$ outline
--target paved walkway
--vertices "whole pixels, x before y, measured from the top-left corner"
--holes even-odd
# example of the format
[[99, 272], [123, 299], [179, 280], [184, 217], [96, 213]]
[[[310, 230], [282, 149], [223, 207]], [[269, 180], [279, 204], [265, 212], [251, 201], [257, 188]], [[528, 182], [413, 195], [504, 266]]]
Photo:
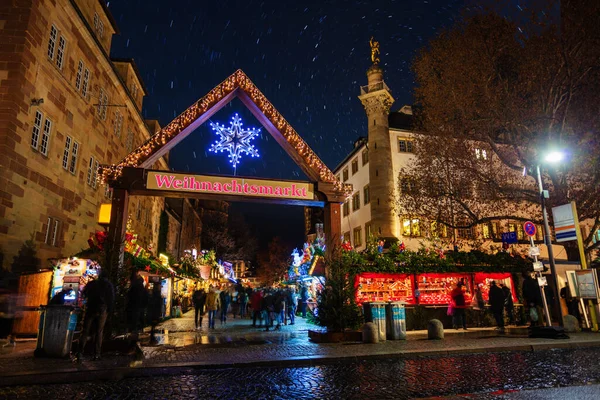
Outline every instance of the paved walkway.
[[533, 339], [519, 333], [500, 335], [492, 329], [452, 330], [446, 331], [446, 340], [428, 341], [424, 331], [409, 332], [407, 340], [382, 342], [378, 344], [364, 344], [359, 342], [330, 344], [316, 344], [308, 340], [308, 329], [317, 328], [299, 317], [295, 325], [282, 326], [281, 330], [265, 332], [264, 329], [252, 328], [250, 320], [230, 319], [222, 326], [218, 321], [216, 329], [208, 330], [206, 317], [201, 330], [194, 330], [193, 311], [181, 318], [168, 320], [160, 326], [159, 346], [147, 346], [147, 335], [142, 340], [138, 354], [121, 355], [113, 353], [106, 354], [101, 361], [86, 360], [80, 364], [58, 359], [37, 359], [33, 357], [35, 342], [18, 342], [15, 348], [3, 348], [0, 354], [0, 385], [21, 384], [32, 381], [59, 382], [98, 379], [98, 377], [113, 379], [134, 375], [173, 372], [180, 368], [217, 368], [237, 366], [257, 366], [313, 365], [354, 359], [410, 357], [471, 353], [513, 351], [537, 351], [555, 348], [600, 346], [600, 333], [574, 333], [569, 340]]

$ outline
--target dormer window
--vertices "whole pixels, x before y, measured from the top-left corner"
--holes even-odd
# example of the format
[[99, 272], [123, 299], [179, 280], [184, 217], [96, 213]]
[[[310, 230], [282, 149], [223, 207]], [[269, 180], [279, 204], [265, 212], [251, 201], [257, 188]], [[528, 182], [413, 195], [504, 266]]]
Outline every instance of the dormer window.
[[476, 158], [479, 160], [487, 160], [487, 152], [485, 149], [481, 149], [477, 148], [475, 151]]
[[99, 16], [97, 13], [94, 13], [94, 28], [99, 38], [103, 38], [104, 32], [104, 25]]

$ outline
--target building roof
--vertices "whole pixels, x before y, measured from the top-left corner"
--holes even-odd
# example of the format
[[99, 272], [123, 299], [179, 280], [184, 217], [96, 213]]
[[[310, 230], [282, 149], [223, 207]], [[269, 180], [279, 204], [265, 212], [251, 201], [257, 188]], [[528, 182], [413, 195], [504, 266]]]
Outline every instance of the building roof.
[[414, 130], [414, 125], [415, 119], [411, 112], [410, 114], [403, 111], [404, 107], [400, 110], [395, 112], [390, 112], [388, 117], [388, 121], [390, 129]]
[[115, 32], [115, 34], [120, 34], [120, 31], [114, 18], [107, 5], [105, 0], [99, 0], [99, 2], [109, 21], [112, 27]]
[[362, 137], [361, 135], [354, 143], [354, 147], [352, 151], [339, 163], [333, 171], [334, 174], [356, 154], [365, 147], [367, 146], [368, 141], [367, 137]]
[[[147, 95], [148, 93], [143, 80], [135, 62], [133, 58], [111, 58], [111, 61], [117, 63], [126, 63], [130, 64], [140, 84], [140, 86], [144, 93], [144, 95]], [[127, 85], [124, 86], [127, 87]]]

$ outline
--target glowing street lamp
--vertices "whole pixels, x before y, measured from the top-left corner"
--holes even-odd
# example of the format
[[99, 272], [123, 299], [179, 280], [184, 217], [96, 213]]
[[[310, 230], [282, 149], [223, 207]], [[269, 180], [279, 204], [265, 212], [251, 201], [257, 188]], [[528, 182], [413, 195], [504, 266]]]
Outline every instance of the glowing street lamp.
[[[545, 200], [549, 197], [547, 193], [544, 189], [541, 175], [540, 162], [537, 165], [537, 175], [544, 227], [544, 242], [548, 250], [548, 254], [551, 272], [551, 279], [554, 281], [552, 286], [554, 298], [554, 305], [558, 312], [558, 317], [559, 325], [563, 327], [562, 311], [560, 305], [560, 300], [556, 278], [557, 274], [553, 251], [553, 247], [551, 237], [551, 233], [549, 225]], [[547, 163], [557, 163], [561, 161], [565, 158], [565, 153], [558, 151], [549, 152], [543, 159]], [[548, 326], [551, 326], [551, 318], [548, 310], [546, 308]], [[543, 287], [542, 289], [542, 294], [544, 294]]]

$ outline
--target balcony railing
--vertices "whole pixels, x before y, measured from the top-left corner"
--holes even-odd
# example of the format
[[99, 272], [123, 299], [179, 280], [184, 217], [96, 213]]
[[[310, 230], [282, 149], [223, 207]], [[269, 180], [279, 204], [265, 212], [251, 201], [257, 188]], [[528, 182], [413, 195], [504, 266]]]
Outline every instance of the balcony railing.
[[360, 86], [361, 94], [361, 95], [365, 95], [365, 94], [380, 90], [384, 90], [384, 89], [391, 93], [391, 91], [384, 81], [381, 81], [371, 85]]

